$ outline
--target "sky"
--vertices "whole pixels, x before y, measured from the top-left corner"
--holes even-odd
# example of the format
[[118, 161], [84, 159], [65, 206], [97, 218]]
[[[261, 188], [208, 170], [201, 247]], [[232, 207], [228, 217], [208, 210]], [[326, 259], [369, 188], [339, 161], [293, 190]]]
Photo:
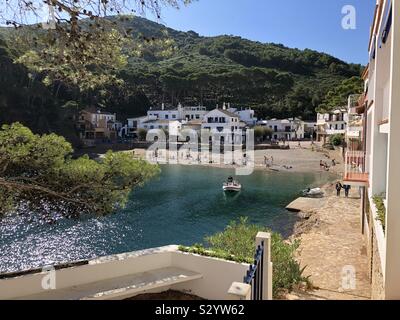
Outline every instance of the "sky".
[[[171, 28], [182, 31], [192, 30], [203, 36], [213, 36], [225, 34], [239, 36], [255, 41], [279, 43], [289, 47], [303, 49], [307, 48], [327, 53], [348, 62], [366, 64], [368, 60], [368, 54], [367, 50], [370, 26], [374, 15], [375, 0], [198, 0], [188, 6], [180, 9], [167, 8], [163, 9], [160, 22], [149, 16], [148, 18], [164, 24]], [[341, 9], [346, 5], [352, 5], [355, 9], [356, 24], [355, 29], [345, 30], [342, 26], [342, 20], [345, 16]]]

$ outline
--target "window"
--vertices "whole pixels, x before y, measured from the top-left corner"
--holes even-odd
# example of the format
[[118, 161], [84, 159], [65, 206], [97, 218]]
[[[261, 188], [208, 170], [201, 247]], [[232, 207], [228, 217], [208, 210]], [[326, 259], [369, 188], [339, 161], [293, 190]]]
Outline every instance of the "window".
[[200, 119], [200, 115], [198, 113], [196, 116], [196, 119]]
[[172, 116], [173, 119], [176, 119], [176, 115], [174, 113]]
[[372, 43], [372, 47], [370, 56], [370, 60], [374, 60], [376, 56], [376, 35], [375, 35], [372, 41], [373, 41]]
[[[381, 37], [381, 41], [384, 45], [386, 43], [388, 36], [389, 35], [392, 23], [392, 5], [389, 0], [386, 11], [385, 15], [386, 19], [382, 21], [385, 21], [385, 26], [382, 33]], [[381, 48], [381, 45], [380, 46]]]
[[169, 119], [169, 115], [165, 115], [165, 119]]

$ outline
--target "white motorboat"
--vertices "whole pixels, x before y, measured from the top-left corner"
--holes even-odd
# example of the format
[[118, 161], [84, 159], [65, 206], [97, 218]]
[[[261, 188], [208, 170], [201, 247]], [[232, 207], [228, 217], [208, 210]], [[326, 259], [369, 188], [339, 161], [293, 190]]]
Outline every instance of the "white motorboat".
[[303, 189], [302, 195], [306, 197], [323, 197], [324, 193], [321, 188], [312, 188], [314, 189], [309, 188], [304, 190]]
[[223, 191], [228, 192], [237, 192], [241, 191], [242, 186], [241, 185], [238, 181], [236, 181], [231, 177], [229, 177], [227, 181], [223, 184]]

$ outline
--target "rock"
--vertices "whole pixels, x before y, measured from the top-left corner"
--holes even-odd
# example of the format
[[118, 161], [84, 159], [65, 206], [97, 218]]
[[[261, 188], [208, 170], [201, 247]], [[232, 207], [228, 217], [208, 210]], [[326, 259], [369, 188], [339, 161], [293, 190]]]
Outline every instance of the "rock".
[[304, 211], [300, 212], [299, 211], [298, 216], [299, 218], [305, 220], [307, 220], [314, 214], [316, 213], [313, 211], [309, 211], [303, 212]]

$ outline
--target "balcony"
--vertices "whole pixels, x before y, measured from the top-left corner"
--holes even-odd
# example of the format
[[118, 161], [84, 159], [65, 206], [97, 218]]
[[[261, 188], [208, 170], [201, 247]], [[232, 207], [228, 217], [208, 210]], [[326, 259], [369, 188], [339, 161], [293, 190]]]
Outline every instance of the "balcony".
[[346, 130], [344, 129], [326, 129], [325, 132], [328, 135], [345, 134], [346, 132]]
[[369, 174], [365, 172], [365, 164], [366, 156], [364, 151], [347, 151], [345, 157], [345, 166], [344, 183], [355, 186], [369, 186]]
[[357, 113], [363, 113], [364, 111], [365, 106], [367, 101], [367, 97], [366, 94], [362, 94], [362, 96], [361, 94], [358, 100], [358, 106], [356, 108]]

